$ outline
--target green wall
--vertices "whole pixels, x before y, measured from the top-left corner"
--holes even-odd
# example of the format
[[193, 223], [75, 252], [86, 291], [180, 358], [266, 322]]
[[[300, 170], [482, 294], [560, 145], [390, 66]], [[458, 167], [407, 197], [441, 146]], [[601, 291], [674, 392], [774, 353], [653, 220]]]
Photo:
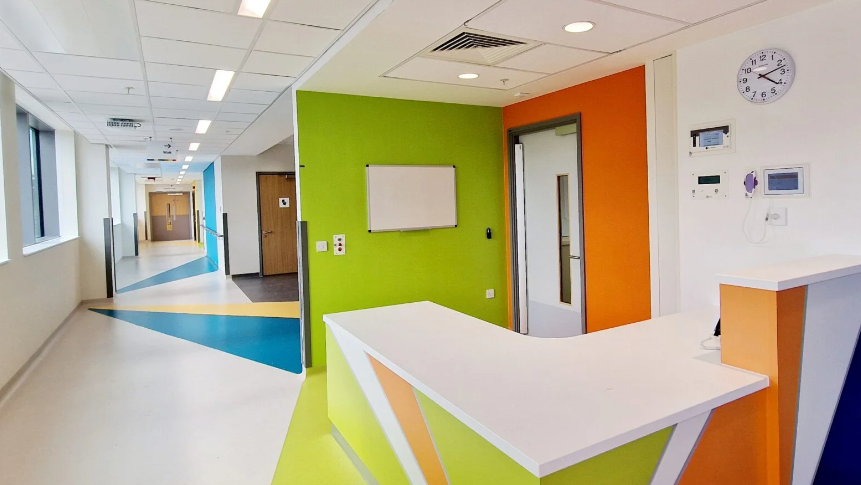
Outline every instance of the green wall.
[[[506, 264], [502, 135], [502, 110], [497, 108], [388, 99], [299, 91], [297, 95], [300, 190], [302, 219], [308, 221], [312, 346], [313, 365], [324, 365], [325, 341], [323, 314], [417, 301], [428, 300], [498, 325], [507, 326]], [[367, 233], [366, 168], [368, 164], [457, 165], [458, 228], [411, 232]], [[332, 255], [332, 235], [346, 235], [346, 256]], [[329, 252], [315, 253], [315, 241], [328, 241]], [[495, 299], [485, 299], [486, 289], [495, 289]], [[493, 240], [486, 239], [486, 228], [493, 229]]]

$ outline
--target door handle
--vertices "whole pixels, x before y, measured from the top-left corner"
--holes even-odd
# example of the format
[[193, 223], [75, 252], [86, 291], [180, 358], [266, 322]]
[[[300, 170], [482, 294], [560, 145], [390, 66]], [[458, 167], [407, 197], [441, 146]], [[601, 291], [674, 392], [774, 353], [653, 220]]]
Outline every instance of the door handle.
[[582, 258], [580, 256], [570, 255], [570, 259], [579, 260]]
[[269, 235], [274, 233], [272, 232], [274, 231], [263, 231], [262, 233], [264, 237]]

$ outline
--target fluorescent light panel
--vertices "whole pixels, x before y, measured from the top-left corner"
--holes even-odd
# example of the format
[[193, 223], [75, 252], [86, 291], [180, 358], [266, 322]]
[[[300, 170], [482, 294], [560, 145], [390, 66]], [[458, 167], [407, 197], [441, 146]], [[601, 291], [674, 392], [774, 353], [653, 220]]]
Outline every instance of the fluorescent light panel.
[[183, 176], [186, 174], [186, 170], [185, 172], [184, 170], [180, 172], [180, 175]]
[[243, 0], [238, 11], [238, 15], [259, 18], [263, 17], [270, 3], [270, 0]]
[[[187, 170], [189, 167], [189, 165], [185, 164], [187, 165], [182, 165], [182, 170]], [[187, 158], [189, 158], [188, 156]]]
[[209, 101], [221, 102], [229, 88], [235, 73], [233, 71], [217, 70], [214, 76], [207, 99]]
[[185, 158], [185, 162], [192, 162], [194, 157], [192, 156], [186, 156]]
[[189, 147], [189, 151], [196, 151], [199, 149], [200, 145], [200, 143], [196, 142], [194, 143], [190, 143]]
[[199, 120], [196, 130], [196, 134], [206, 134], [212, 122], [212, 120]]

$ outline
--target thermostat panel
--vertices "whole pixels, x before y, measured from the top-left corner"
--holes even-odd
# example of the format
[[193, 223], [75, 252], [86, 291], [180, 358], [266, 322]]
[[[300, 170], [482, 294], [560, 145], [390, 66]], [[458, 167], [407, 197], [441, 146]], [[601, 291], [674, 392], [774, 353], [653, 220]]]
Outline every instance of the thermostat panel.
[[692, 174], [691, 193], [693, 199], [712, 199], [727, 198], [726, 184], [727, 176], [727, 172], [724, 171], [720, 172], [705, 172]]
[[730, 121], [725, 121], [693, 126], [690, 130], [689, 147], [689, 156], [695, 156], [722, 153], [732, 153], [734, 150], [734, 122]]

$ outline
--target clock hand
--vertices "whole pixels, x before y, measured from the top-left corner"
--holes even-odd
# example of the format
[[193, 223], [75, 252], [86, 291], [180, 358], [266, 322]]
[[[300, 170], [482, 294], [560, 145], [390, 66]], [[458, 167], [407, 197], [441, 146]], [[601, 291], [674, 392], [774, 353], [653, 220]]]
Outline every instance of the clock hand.
[[765, 75], [761, 75], [758, 77], [763, 78], [775, 84], [779, 84], [777, 85], [783, 84], [778, 82], [777, 82], [773, 80]]
[[764, 74], [758, 74], [758, 75], [760, 78], [765, 77], [774, 72], [782, 68], [783, 68], [787, 67], [784, 65], [782, 65]]

